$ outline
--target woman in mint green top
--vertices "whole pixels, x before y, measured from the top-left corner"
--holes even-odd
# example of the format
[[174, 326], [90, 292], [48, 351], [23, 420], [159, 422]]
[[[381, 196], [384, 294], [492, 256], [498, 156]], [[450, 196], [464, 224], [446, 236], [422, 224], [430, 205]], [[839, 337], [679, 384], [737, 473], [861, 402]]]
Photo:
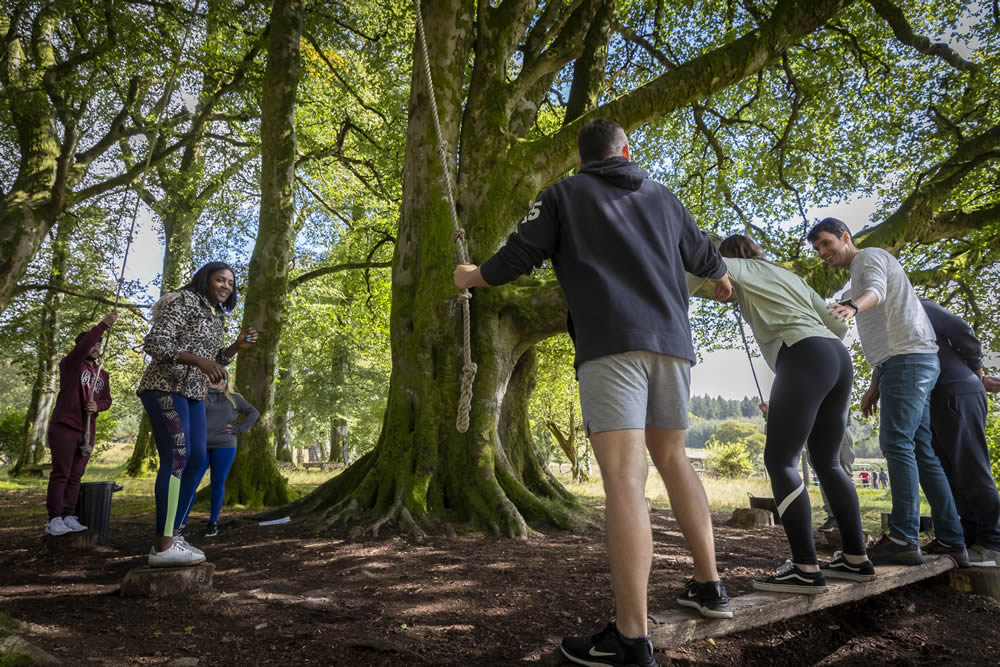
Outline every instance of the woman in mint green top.
[[[764, 457], [778, 511], [792, 550], [792, 559], [769, 576], [754, 580], [754, 587], [761, 590], [813, 594], [827, 591], [825, 577], [870, 581], [876, 576], [866, 554], [856, 489], [839, 464], [839, 450], [846, 426], [853, 376], [851, 358], [840, 339], [846, 334], [847, 325], [831, 316], [823, 299], [797, 275], [766, 260], [757, 244], [743, 235], [733, 235], [724, 240], [719, 249], [725, 259], [739, 309], [751, 327], [765, 359], [775, 375], [769, 400], [768, 421]], [[844, 552], [819, 569], [813, 539], [810, 502], [797, 467], [805, 442], [818, 478], [827, 492], [833, 514], [841, 530]]]

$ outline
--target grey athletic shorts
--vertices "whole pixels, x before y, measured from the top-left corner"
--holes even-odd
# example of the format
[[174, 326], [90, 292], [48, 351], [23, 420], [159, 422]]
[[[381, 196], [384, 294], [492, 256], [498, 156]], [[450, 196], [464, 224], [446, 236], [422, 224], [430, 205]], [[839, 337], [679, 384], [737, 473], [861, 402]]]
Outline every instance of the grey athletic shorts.
[[591, 433], [627, 429], [644, 429], [646, 425], [675, 430], [688, 429], [688, 405], [690, 390], [691, 361], [643, 350], [638, 350], [601, 357], [584, 362], [577, 371], [584, 424], [588, 437]]

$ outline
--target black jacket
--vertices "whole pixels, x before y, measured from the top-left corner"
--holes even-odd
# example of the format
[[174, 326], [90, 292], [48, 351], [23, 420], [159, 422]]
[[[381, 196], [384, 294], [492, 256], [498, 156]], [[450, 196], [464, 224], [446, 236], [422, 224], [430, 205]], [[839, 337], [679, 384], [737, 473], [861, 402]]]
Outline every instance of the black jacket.
[[715, 246], [695, 223], [681, 202], [665, 187], [649, 179], [646, 172], [622, 156], [585, 165], [577, 174], [546, 188], [502, 248], [480, 266], [483, 278], [491, 285], [501, 285], [530, 272], [549, 258], [569, 305], [571, 334], [576, 346], [575, 366], [594, 358], [634, 350], [646, 350], [695, 361], [688, 317], [688, 295], [685, 270], [699, 277], [719, 279], [727, 270]]
[[921, 303], [930, 321], [937, 338], [939, 359], [941, 369], [937, 384], [965, 383], [981, 386], [981, 382], [975, 372], [984, 364], [981, 344], [975, 336], [973, 329], [961, 318], [929, 299], [920, 296]]

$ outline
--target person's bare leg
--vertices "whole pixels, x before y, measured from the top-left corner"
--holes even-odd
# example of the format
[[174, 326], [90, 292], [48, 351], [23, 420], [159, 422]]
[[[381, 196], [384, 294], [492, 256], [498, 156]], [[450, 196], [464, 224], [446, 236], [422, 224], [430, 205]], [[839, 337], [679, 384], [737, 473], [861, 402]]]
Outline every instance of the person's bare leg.
[[597, 432], [591, 433], [590, 438], [601, 473], [606, 495], [606, 507], [605, 514], [608, 557], [616, 606], [616, 622], [619, 632], [627, 638], [647, 635], [647, 590], [652, 557], [652, 538], [648, 510], [645, 499], [645, 484], [648, 471], [644, 431], [637, 429]]
[[719, 579], [715, 560], [714, 539], [709, 506], [702, 482], [688, 460], [684, 449], [685, 430], [672, 430], [649, 426], [646, 430], [645, 437], [651, 458], [666, 486], [673, 513], [686, 540], [694, 562], [694, 579], [700, 582], [715, 581]]

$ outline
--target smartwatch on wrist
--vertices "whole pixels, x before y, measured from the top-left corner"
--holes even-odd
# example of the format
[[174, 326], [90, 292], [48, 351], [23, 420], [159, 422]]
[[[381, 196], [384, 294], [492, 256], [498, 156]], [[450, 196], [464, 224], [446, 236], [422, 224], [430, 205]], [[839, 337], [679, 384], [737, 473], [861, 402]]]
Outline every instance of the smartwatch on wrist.
[[853, 308], [856, 315], [859, 311], [859, 307], [850, 299], [848, 299], [843, 301], [839, 302], [839, 305], [848, 307]]

